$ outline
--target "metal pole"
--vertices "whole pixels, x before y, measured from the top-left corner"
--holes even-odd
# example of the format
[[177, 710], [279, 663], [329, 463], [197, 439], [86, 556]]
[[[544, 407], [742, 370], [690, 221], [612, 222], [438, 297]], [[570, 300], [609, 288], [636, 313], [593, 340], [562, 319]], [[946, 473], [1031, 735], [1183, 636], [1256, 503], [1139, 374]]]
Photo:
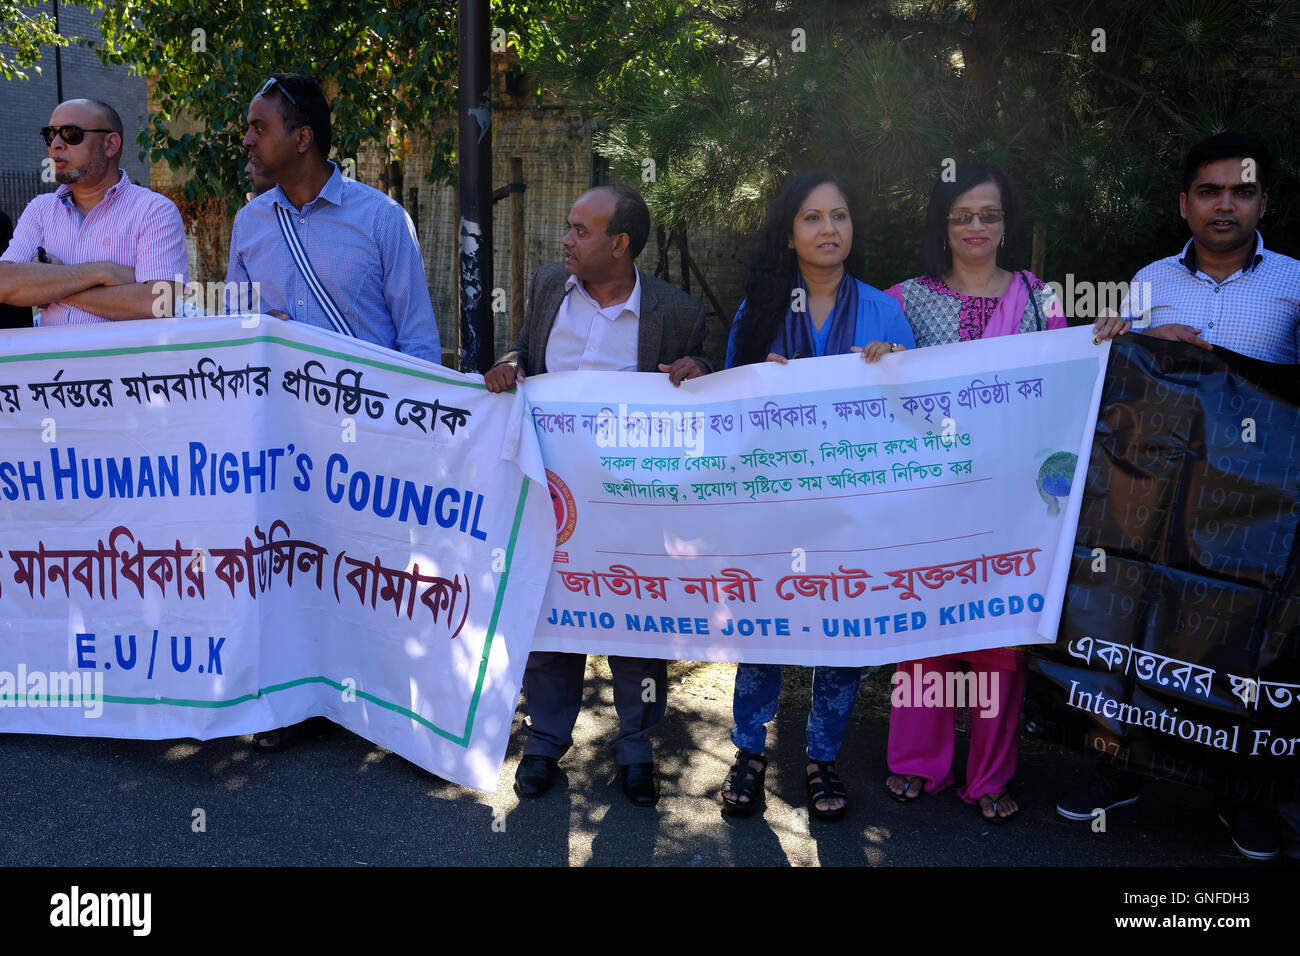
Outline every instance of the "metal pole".
[[[62, 103], [64, 98], [61, 53], [61, 47], [56, 44], [54, 48], [56, 71], [56, 81], [57, 103]], [[58, 0], [53, 0], [53, 14], [55, 33], [59, 35], [60, 29]]]
[[460, 334], [459, 368], [467, 372], [485, 372], [495, 357], [493, 317], [490, 308], [492, 289], [492, 215], [490, 101], [490, 25], [488, 0], [459, 0], [459, 47], [458, 132], [460, 212], [459, 229]]
[[[509, 257], [511, 292], [508, 302], [510, 319], [510, 339], [512, 343], [518, 340], [523, 324], [525, 309], [525, 290], [527, 286], [525, 247], [525, 198], [521, 189], [515, 189], [510, 196], [510, 244]], [[523, 158], [512, 157], [510, 161], [512, 185], [524, 183]]]

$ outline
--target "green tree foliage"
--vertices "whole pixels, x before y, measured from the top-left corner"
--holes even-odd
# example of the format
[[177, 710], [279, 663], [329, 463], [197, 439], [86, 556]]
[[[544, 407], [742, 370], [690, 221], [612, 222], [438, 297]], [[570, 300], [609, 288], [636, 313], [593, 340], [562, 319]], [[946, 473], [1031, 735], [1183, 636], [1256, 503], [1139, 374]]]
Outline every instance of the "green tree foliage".
[[[552, 13], [549, 4], [521, 4], [518, 24], [523, 65], [546, 87], [559, 90], [603, 121], [598, 147], [619, 177], [640, 182], [647, 157], [654, 160], [655, 180], [642, 183], [659, 218], [669, 226], [704, 222], [753, 230], [778, 186], [799, 169], [826, 165], [855, 182], [868, 198], [870, 277], [886, 283], [915, 273], [924, 206], [945, 159], [991, 161], [1008, 169], [1047, 244], [1046, 277], [1124, 280], [1141, 264], [1177, 249], [1188, 235], [1177, 213], [1178, 158], [1191, 142], [1224, 128], [1239, 129], [1264, 138], [1281, 162], [1266, 221], [1272, 246], [1283, 246], [1296, 221], [1296, 107], [1259, 87], [1251, 60], [1267, 62], [1300, 41], [1300, 9], [1281, 0], [1092, 0], [1086, 3], [1044, 3], [1039, 0], [917, 0], [809, 0], [797, 4], [732, 0], [701, 5], [663, 0], [574, 0]], [[1011, 258], [1029, 264], [1028, 229]]]
[[[156, 77], [157, 108], [139, 139], [152, 158], [193, 174], [182, 189], [188, 201], [223, 197], [233, 210], [245, 191], [242, 142], [248, 103], [269, 74], [283, 72], [311, 73], [321, 80], [334, 107], [334, 150], [337, 157], [355, 157], [361, 142], [385, 144], [397, 156], [406, 130], [429, 130], [432, 121], [455, 111], [456, 3], [423, 0], [196, 0], [112, 0], [103, 7], [104, 58]], [[441, 133], [434, 145], [434, 176], [446, 177], [451, 169], [454, 127]], [[198, 132], [179, 132], [177, 120], [183, 114], [202, 124]]]
[[[661, 224], [721, 224], [752, 231], [772, 194], [795, 170], [828, 165], [857, 183], [867, 198], [872, 278], [887, 282], [915, 272], [921, 212], [944, 159], [980, 159], [1006, 166], [1047, 243], [1047, 276], [1122, 279], [1140, 264], [1181, 244], [1186, 234], [1176, 212], [1178, 157], [1193, 140], [1228, 127], [1264, 137], [1281, 162], [1268, 213], [1270, 245], [1284, 249], [1298, 216], [1296, 106], [1261, 88], [1255, 67], [1300, 44], [1300, 6], [1283, 0], [1093, 0], [1079, 4], [1031, 0], [726, 0], [702, 5], [670, 0], [499, 1], [493, 5], [493, 26], [507, 30], [529, 77], [600, 121], [598, 147], [619, 177], [642, 184]], [[455, 111], [456, 31], [454, 0], [181, 0], [103, 0], [104, 57], [156, 77], [158, 106], [140, 140], [153, 158], [192, 172], [184, 196], [237, 203], [241, 194], [243, 116], [253, 90], [273, 71], [303, 71], [321, 76], [335, 105], [337, 156], [353, 156], [362, 141], [385, 143], [397, 154], [405, 130], [431, 130]], [[0, 0], [4, 41], [16, 48], [0, 70], [35, 61], [39, 46], [52, 40], [48, 22], [22, 9], [28, 0]], [[454, 166], [454, 129], [442, 123], [431, 176], [450, 179]], [[1011, 258], [1029, 262], [1027, 233]], [[183, 112], [201, 124], [188, 133], [178, 121]]]
[[0, 75], [6, 79], [28, 79], [25, 69], [35, 67], [35, 72], [40, 73], [38, 64], [42, 46], [67, 45], [68, 40], [55, 32], [53, 18], [50, 14], [29, 9], [38, 5], [41, 0], [0, 0]]

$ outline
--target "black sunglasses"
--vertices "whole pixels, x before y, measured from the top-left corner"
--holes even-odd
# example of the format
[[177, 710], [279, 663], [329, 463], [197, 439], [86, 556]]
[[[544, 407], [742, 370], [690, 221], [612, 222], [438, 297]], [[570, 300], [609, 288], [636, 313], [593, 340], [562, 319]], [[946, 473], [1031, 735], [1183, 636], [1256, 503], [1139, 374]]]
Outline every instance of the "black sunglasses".
[[40, 133], [47, 147], [51, 145], [56, 135], [60, 137], [68, 146], [77, 146], [83, 141], [85, 133], [97, 132], [108, 133], [115, 132], [115, 130], [105, 129], [84, 129], [75, 125], [65, 125], [57, 127], [47, 126], [40, 129]]
[[296, 100], [283, 84], [276, 77], [270, 77], [264, 83], [257, 92], [256, 96], [261, 96], [265, 94], [274, 87], [278, 87], [279, 91], [288, 99], [290, 103], [296, 107], [298, 106]]
[[1003, 210], [995, 208], [990, 208], [974, 212], [965, 210], [946, 217], [949, 224], [956, 226], [964, 226], [969, 224], [977, 216], [983, 224], [987, 225], [999, 223], [1006, 217]]

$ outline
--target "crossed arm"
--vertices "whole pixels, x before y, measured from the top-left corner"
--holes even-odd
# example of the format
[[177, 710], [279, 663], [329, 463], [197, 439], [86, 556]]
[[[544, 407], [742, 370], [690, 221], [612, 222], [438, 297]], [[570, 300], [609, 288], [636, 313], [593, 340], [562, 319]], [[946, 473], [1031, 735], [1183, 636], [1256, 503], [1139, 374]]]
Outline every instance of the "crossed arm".
[[174, 314], [175, 304], [183, 299], [184, 287], [170, 281], [153, 282], [95, 286], [61, 299], [62, 304], [75, 307], [111, 320], [124, 320], [170, 316]]
[[0, 301], [19, 306], [34, 306], [61, 300], [93, 287], [135, 282], [134, 270], [105, 261], [98, 261], [74, 265], [65, 265], [61, 263], [27, 262], [0, 262]]
[[[57, 262], [0, 262], [0, 301], [19, 306], [39, 306], [56, 302], [81, 309], [114, 320], [147, 318], [156, 315], [155, 304], [160, 299], [154, 283], [136, 283], [134, 269], [106, 261], [67, 265]], [[174, 283], [167, 282], [166, 303], [168, 316], [175, 298]]]

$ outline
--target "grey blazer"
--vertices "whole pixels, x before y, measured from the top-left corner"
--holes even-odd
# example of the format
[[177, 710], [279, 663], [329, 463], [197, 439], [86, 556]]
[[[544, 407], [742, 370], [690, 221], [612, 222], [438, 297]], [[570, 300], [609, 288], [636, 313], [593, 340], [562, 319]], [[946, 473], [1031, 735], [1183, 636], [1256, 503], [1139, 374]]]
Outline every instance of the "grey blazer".
[[[641, 286], [641, 302], [638, 333], [638, 372], [657, 372], [659, 364], [669, 364], [684, 356], [689, 356], [702, 363], [707, 370], [713, 371], [713, 364], [702, 355], [706, 328], [705, 309], [701, 303], [673, 285], [648, 275], [638, 269]], [[545, 355], [550, 333], [565, 295], [565, 285], [569, 274], [562, 263], [550, 263], [537, 269], [530, 284], [524, 322], [519, 340], [495, 364], [511, 363], [522, 367], [526, 376], [546, 373]]]

